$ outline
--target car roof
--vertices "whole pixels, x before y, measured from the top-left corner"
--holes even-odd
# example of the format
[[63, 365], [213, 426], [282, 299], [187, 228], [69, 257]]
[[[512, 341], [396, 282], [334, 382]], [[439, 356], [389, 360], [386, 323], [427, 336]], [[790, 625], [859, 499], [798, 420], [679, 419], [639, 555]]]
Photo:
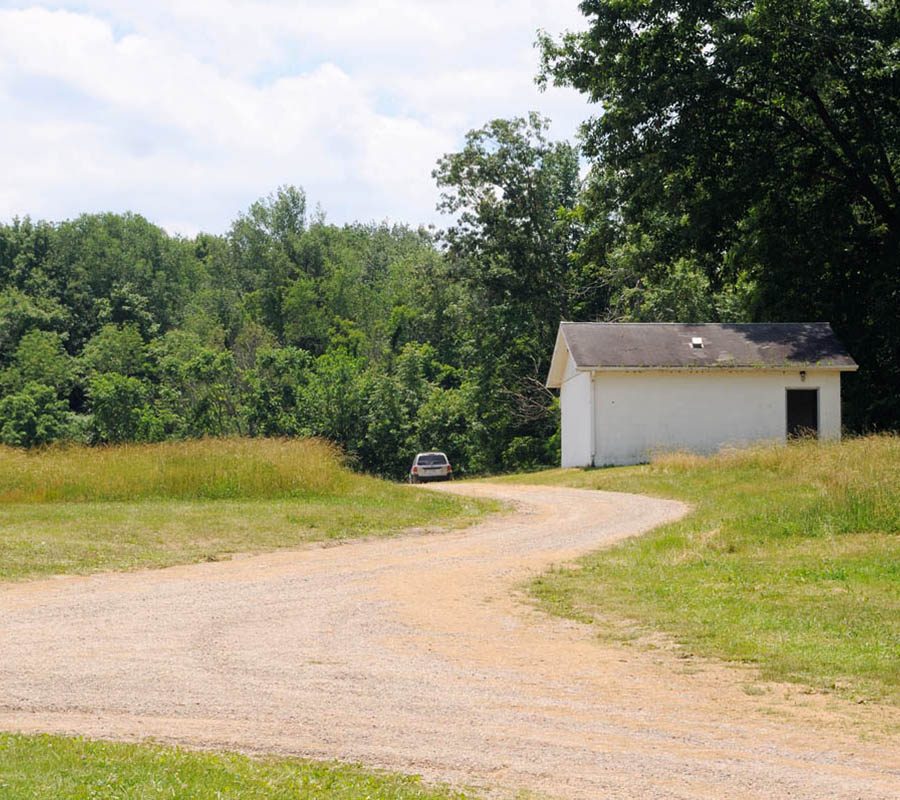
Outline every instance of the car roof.
[[425, 452], [421, 452], [416, 455], [416, 458], [419, 458], [420, 456], [431, 455], [444, 456], [442, 457], [447, 458], [446, 453], [439, 451], [429, 451]]

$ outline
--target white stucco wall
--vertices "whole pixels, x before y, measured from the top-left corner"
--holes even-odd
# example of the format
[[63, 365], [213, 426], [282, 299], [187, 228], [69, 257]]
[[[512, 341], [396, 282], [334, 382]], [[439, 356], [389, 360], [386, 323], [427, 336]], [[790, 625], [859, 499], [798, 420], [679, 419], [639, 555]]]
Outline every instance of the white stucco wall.
[[[594, 465], [629, 464], [647, 461], [654, 452], [682, 449], [708, 454], [728, 445], [738, 446], [761, 440], [786, 441], [786, 389], [819, 389], [819, 432], [822, 439], [840, 438], [840, 372], [809, 370], [803, 383], [797, 371], [718, 371], [713, 372], [645, 371], [598, 372], [593, 377]], [[584, 436], [590, 436], [584, 412], [583, 385], [579, 382], [576, 389], [562, 394], [563, 467], [590, 464], [590, 452], [585, 459]], [[579, 436], [576, 426], [585, 432]]]
[[592, 383], [591, 374], [586, 372], [576, 372], [570, 358], [567, 366], [566, 377], [560, 388], [561, 428], [561, 462], [563, 467], [590, 466], [592, 459]]

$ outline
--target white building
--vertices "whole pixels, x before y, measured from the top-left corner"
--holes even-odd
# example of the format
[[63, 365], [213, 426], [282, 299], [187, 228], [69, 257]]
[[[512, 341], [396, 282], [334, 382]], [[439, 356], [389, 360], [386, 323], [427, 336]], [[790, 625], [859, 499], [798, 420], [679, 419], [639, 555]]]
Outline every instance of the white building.
[[824, 439], [841, 438], [840, 373], [858, 369], [827, 323], [733, 324], [561, 323], [546, 386], [560, 389], [562, 424], [562, 467], [632, 464], [647, 461], [654, 452], [681, 450], [708, 453], [727, 445], [739, 446], [758, 441], [785, 441], [788, 436], [806, 432]]

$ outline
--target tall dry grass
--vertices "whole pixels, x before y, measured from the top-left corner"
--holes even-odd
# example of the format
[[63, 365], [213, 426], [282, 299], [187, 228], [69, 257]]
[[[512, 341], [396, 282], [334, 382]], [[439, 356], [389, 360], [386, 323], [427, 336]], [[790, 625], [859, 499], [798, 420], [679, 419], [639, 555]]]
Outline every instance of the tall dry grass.
[[167, 498], [180, 500], [255, 499], [332, 494], [349, 491], [354, 483], [363, 479], [345, 468], [339, 449], [322, 440], [209, 439], [158, 444], [134, 444], [106, 447], [64, 446], [30, 452], [0, 446], [0, 503], [26, 503], [112, 501]]
[[[900, 436], [880, 435], [846, 439], [840, 443], [803, 442], [725, 452], [709, 457], [680, 454], [663, 455], [644, 466], [581, 471], [561, 470], [534, 476], [531, 480], [672, 497], [690, 502], [694, 510], [680, 520], [582, 559], [581, 569], [552, 571], [535, 581], [531, 588], [549, 610], [604, 625], [611, 619], [628, 620], [627, 629], [664, 630], [697, 653], [752, 663], [768, 678], [794, 681], [861, 699], [879, 699], [900, 705], [900, 621], [897, 611], [900, 566]], [[610, 636], [620, 635], [615, 626], [608, 627]]]
[[900, 436], [892, 434], [848, 438], [840, 442], [801, 441], [787, 445], [763, 445], [748, 449], [731, 450], [709, 457], [680, 453], [660, 455], [646, 468], [649, 476], [681, 476], [702, 489], [704, 476], [712, 481], [719, 475], [741, 476], [759, 481], [762, 488], [769, 482], [774, 487], [795, 486], [797, 492], [808, 494], [806, 530], [833, 533], [848, 533], [860, 531], [878, 531], [892, 533], [900, 532]]

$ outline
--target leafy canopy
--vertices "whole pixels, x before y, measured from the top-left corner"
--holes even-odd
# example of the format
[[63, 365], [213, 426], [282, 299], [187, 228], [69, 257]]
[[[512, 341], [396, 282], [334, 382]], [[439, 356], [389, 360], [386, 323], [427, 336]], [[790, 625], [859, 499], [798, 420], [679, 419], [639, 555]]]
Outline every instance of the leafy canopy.
[[[589, 26], [558, 41], [542, 35], [543, 80], [574, 86], [600, 107], [597, 115], [584, 125], [585, 151], [593, 166], [584, 204], [589, 230], [580, 257], [597, 272], [612, 302], [626, 319], [649, 314], [690, 318], [699, 315], [761, 319], [828, 319], [853, 347], [864, 367], [851, 392], [858, 423], [892, 424], [900, 412], [900, 315], [896, 314], [900, 292], [900, 5], [890, 0], [586, 0], [580, 4]], [[662, 308], [645, 294], [677, 273], [693, 275], [688, 290], [705, 276], [713, 302], [709, 308]]]

